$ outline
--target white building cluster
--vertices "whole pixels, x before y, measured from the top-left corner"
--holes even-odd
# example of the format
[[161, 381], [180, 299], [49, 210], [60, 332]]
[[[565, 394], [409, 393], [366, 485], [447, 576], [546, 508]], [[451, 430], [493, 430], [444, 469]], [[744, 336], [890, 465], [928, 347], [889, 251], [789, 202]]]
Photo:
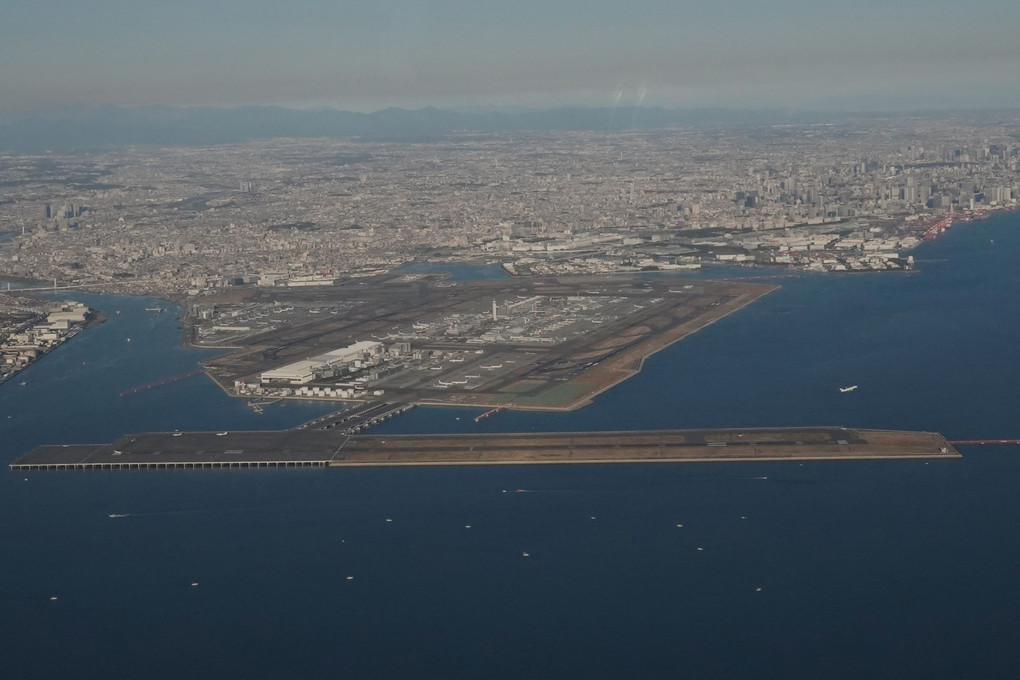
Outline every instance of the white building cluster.
[[337, 349], [261, 373], [259, 382], [264, 385], [279, 384], [294, 386], [307, 385], [314, 380], [340, 376], [347, 368], [360, 368], [371, 363], [374, 358], [381, 357], [384, 349], [382, 342], [360, 341], [349, 346]]
[[38, 317], [25, 323], [5, 334], [0, 334], [0, 383], [27, 366], [78, 332], [88, 319], [90, 310], [86, 305], [76, 302], [68, 301], [49, 306], [44, 320]]

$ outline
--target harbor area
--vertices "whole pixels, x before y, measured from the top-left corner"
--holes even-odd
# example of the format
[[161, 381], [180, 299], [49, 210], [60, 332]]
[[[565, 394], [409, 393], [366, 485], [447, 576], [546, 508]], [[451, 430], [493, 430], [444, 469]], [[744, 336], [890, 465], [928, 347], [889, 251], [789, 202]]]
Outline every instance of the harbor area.
[[959, 452], [939, 433], [858, 429], [835, 427], [781, 428], [479, 434], [465, 435], [350, 435], [328, 430], [173, 432], [126, 435], [112, 444], [40, 446], [9, 464], [17, 472], [45, 470], [143, 470], [248, 468], [528, 464], [663, 463], [728, 461], [778, 461], [960, 458]]

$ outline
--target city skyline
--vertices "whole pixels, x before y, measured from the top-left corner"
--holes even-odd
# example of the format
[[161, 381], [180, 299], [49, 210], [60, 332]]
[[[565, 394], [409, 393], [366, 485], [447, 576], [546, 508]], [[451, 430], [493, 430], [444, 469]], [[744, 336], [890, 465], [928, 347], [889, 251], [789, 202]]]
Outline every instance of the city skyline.
[[483, 8], [461, 0], [416, 3], [394, 0], [363, 4], [303, 0], [282, 6], [260, 0], [244, 3], [229, 0], [211, 5], [189, 1], [161, 7], [100, 0], [83, 5], [60, 0], [9, 3], [0, 32], [2, 112], [66, 106], [212, 106], [273, 105], [371, 111], [388, 107], [615, 106], [711, 107], [837, 110], [900, 110], [1010, 107], [1020, 102], [1020, 48], [1014, 40], [1020, 18], [1006, 0], [980, 0], [963, 11], [956, 3], [909, 0], [892, 7], [870, 0], [846, 5], [792, 1], [763, 5], [740, 0], [675, 4], [646, 0], [628, 4], [563, 0], [550, 7], [531, 1]]

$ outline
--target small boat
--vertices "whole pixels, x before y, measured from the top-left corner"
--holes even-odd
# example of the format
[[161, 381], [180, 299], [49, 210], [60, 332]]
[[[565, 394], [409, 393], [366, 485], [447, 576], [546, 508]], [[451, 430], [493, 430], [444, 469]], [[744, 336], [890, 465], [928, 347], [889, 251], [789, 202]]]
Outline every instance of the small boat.
[[853, 385], [845, 387], [840, 387], [839, 390], [842, 393], [852, 392], [858, 388], [858, 385]]

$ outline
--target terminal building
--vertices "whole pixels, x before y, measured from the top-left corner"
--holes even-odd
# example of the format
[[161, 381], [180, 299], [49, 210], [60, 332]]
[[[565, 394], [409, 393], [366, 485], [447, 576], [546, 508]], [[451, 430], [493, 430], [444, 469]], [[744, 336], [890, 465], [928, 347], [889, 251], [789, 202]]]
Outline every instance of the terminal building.
[[261, 373], [260, 378], [261, 384], [280, 383], [291, 385], [305, 385], [318, 378], [333, 374], [338, 368], [363, 361], [368, 357], [381, 354], [383, 350], [382, 342], [371, 341], [359, 341], [347, 347], [338, 349]]

